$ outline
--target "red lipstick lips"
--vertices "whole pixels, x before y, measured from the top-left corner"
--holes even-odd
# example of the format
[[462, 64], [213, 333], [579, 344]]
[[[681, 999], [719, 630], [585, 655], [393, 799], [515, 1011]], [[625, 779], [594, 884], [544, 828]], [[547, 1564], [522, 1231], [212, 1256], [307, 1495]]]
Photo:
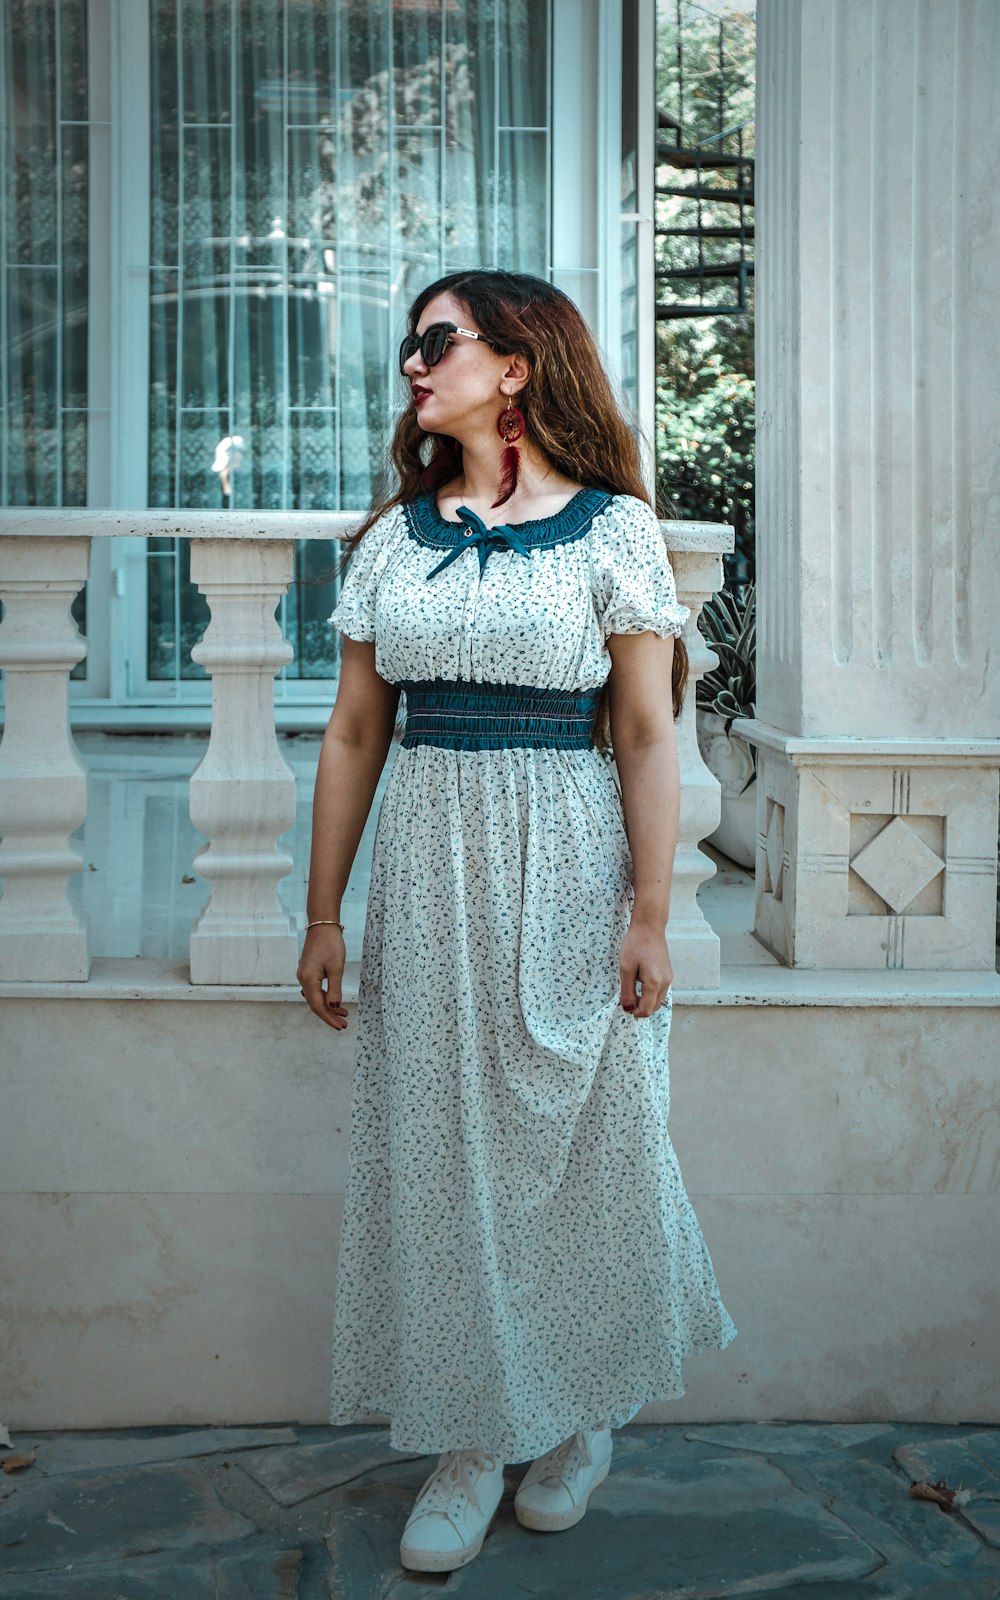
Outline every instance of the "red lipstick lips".
[[417, 385], [412, 385], [411, 390], [414, 405], [417, 406], [433, 392], [429, 390]]

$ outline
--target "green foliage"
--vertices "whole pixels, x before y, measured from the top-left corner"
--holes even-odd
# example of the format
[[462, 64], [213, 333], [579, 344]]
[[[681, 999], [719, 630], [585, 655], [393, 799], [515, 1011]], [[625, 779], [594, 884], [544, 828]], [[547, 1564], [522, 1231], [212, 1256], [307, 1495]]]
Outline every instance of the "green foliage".
[[[755, 88], [756, 18], [753, 4], [735, 4], [720, 0], [706, 6], [705, 0], [657, 0], [657, 105], [670, 110], [684, 124], [684, 140], [689, 145], [755, 115]], [[744, 149], [752, 154], [753, 124], [745, 130]], [[720, 73], [719, 46], [720, 23], [724, 38], [724, 61]]]
[[[748, 312], [664, 318], [656, 328], [656, 446], [658, 499], [661, 516], [726, 522], [735, 528], [735, 551], [723, 558], [724, 582], [731, 587], [754, 580], [754, 372], [753, 275], [747, 285]], [[754, 156], [755, 66], [755, 11], [749, 0], [657, 0], [657, 104], [661, 114], [660, 145], [701, 146], [707, 162], [713, 154]], [[700, 201], [660, 192], [656, 200], [657, 229], [733, 227], [742, 219], [752, 231], [754, 208], [704, 196]], [[656, 244], [658, 270], [703, 268], [734, 261], [741, 251], [738, 239], [659, 233]], [[677, 168], [661, 157], [656, 179], [663, 187], [701, 183], [706, 189], [733, 190], [735, 168]], [[703, 280], [670, 281], [663, 299], [731, 303], [736, 280], [707, 278]]]
[[726, 522], [735, 527], [735, 552], [724, 558], [725, 581], [730, 585], [754, 580], [754, 435], [755, 401], [752, 331], [743, 321], [738, 335], [722, 325], [738, 319], [700, 319], [663, 325], [658, 331], [656, 415], [656, 446], [658, 469], [658, 501], [662, 515], [684, 519]]
[[[696, 706], [724, 717], [727, 734], [735, 717], [753, 718], [755, 714], [756, 608], [755, 584], [739, 585], [735, 591], [721, 590], [706, 602], [698, 618], [699, 629], [718, 658], [718, 664], [697, 681]], [[757, 776], [757, 747], [750, 743], [753, 773], [746, 786]]]
[[707, 601], [699, 617], [699, 629], [718, 657], [718, 665], [698, 679], [696, 694], [698, 705], [731, 721], [735, 717], [753, 717], [755, 713], [755, 676], [756, 628], [755, 585], [739, 586], [735, 592], [723, 589]]

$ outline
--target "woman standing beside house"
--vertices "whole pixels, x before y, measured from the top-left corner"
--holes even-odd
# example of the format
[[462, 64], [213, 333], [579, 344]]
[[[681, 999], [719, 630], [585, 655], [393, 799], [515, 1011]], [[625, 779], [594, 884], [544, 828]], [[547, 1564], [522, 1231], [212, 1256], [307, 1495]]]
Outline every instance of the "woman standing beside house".
[[[520, 1522], [549, 1532], [575, 1524], [610, 1466], [612, 1435], [650, 1401], [681, 1395], [684, 1357], [727, 1345], [735, 1335], [667, 1133], [671, 966], [665, 936], [680, 796], [674, 725], [685, 687], [684, 620], [661, 535], [641, 482], [637, 451], [582, 315], [564, 294], [535, 277], [472, 271], [439, 279], [415, 300], [399, 361], [413, 400], [392, 440], [398, 491], [374, 507], [359, 533], [333, 622], [344, 635], [341, 680], [317, 770], [306, 940], [298, 973], [309, 1006], [333, 1028], [346, 1027], [340, 901], [392, 738], [400, 691], [406, 690], [407, 727], [379, 809], [362, 962], [348, 1185], [337, 1275], [330, 1421], [346, 1424], [374, 1411], [389, 1416], [393, 1448], [440, 1455], [401, 1537], [405, 1567], [448, 1571], [474, 1558], [504, 1491], [504, 1464], [532, 1460], [514, 1499]], [[610, 732], [621, 786], [601, 753]]]

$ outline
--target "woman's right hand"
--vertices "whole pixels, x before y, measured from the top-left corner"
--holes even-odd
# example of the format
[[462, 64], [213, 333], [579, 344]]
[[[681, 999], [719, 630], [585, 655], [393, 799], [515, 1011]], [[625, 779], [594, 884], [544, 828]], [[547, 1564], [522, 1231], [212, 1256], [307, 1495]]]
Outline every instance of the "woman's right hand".
[[346, 949], [342, 931], [333, 926], [317, 926], [307, 931], [296, 974], [301, 985], [301, 993], [312, 1011], [326, 1023], [341, 1032], [347, 1025], [347, 1012], [342, 1000], [342, 984], [346, 955]]

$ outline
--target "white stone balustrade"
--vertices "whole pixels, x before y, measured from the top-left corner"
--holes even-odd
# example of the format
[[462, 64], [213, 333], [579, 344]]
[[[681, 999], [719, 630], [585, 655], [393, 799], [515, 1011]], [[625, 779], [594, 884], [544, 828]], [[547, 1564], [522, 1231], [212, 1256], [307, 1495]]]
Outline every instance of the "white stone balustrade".
[[[722, 574], [718, 524], [690, 523], [664, 525], [676, 534], [683, 528], [683, 549], [668, 540], [679, 599], [692, 610], [684, 634], [689, 657], [689, 677], [683, 712], [676, 728], [681, 782], [681, 805], [670, 901], [669, 942], [674, 987], [688, 989], [716, 989], [720, 982], [720, 945], [696, 898], [700, 885], [716, 873], [715, 863], [698, 848], [699, 841], [714, 833], [721, 816], [721, 783], [704, 763], [696, 736], [696, 681], [717, 665], [718, 658], [696, 625], [705, 602], [722, 586]], [[732, 534], [724, 548], [732, 549]]]
[[[67, 880], [82, 867], [82, 856], [69, 837], [86, 817], [86, 770], [73, 739], [68, 712], [68, 676], [88, 647], [69, 611], [88, 574], [90, 539], [57, 537], [0, 537], [0, 596], [7, 611], [0, 632], [0, 666], [6, 671], [6, 713], [0, 760], [0, 874], [5, 886], [0, 902], [0, 981], [29, 980], [42, 976], [72, 981], [86, 981], [90, 971], [87, 930], [69, 903]], [[48, 513], [55, 534], [58, 517]]]
[[[68, 674], [87, 648], [69, 616], [69, 606], [86, 579], [90, 540], [107, 536], [186, 537], [192, 541], [191, 577], [208, 599], [212, 622], [191, 654], [213, 677], [210, 745], [189, 786], [192, 822], [209, 840], [193, 863], [211, 884], [211, 897], [190, 934], [191, 983], [210, 986], [293, 984], [299, 943], [277, 896], [277, 885], [293, 864], [277, 842], [294, 819], [294, 784], [275, 737], [274, 674], [293, 657], [273, 614], [292, 577], [295, 540], [340, 538], [358, 523], [357, 514], [67, 510], [0, 510], [0, 592], [9, 610], [0, 629], [0, 664], [7, 666], [7, 726], [0, 748], [0, 863], [6, 891], [0, 899], [0, 980], [86, 980], [90, 971], [86, 935], [66, 900], [66, 881], [82, 864], [68, 837], [85, 818], [86, 776], [69, 729]], [[717, 989], [720, 969], [719, 942], [697, 903], [697, 890], [716, 870], [698, 846], [720, 820], [720, 787], [701, 759], [695, 731], [695, 682], [715, 661], [696, 626], [701, 607], [722, 582], [722, 553], [732, 548], [732, 529], [718, 524], [675, 522], [661, 524], [675, 570], [679, 599], [693, 611], [685, 634], [691, 665], [685, 709], [678, 727], [682, 801], [668, 932], [676, 988]]]

